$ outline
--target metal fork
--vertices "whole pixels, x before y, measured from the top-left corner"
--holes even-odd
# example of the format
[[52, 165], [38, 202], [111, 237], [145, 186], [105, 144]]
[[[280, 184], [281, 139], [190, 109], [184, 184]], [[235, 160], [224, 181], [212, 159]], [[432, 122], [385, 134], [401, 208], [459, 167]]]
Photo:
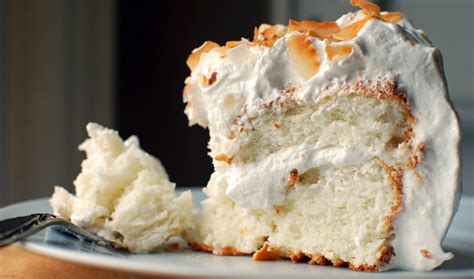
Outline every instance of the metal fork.
[[59, 225], [62, 227], [62, 231], [73, 235], [80, 239], [97, 244], [101, 246], [117, 248], [117, 245], [74, 224], [67, 219], [46, 213], [36, 213], [34, 214], [8, 219], [0, 221], [0, 247], [4, 246], [23, 239], [52, 225]]

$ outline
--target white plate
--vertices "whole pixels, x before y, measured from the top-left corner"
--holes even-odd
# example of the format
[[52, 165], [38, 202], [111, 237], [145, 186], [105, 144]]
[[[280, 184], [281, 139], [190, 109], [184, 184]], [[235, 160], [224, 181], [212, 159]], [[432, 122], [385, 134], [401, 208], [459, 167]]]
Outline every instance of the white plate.
[[[169, 252], [141, 255], [134, 255], [107, 249], [86, 243], [60, 233], [54, 229], [50, 228], [31, 237], [19, 244], [27, 249], [38, 253], [68, 261], [101, 267], [151, 274], [179, 275], [207, 277], [233, 277], [284, 278], [307, 277], [316, 278], [339, 277], [384, 277], [421, 278], [430, 277], [443, 278], [463, 277], [474, 278], [474, 197], [463, 197], [456, 216], [444, 242], [445, 250], [453, 252], [456, 257], [452, 260], [444, 263], [440, 268], [430, 272], [423, 272], [391, 271], [380, 273], [367, 273], [357, 272], [344, 268], [335, 268], [328, 266], [316, 266], [305, 264], [294, 264], [286, 260], [271, 262], [255, 262], [249, 257], [228, 256], [223, 257], [201, 252], [188, 251], [173, 253]], [[0, 220], [36, 212], [52, 212], [47, 199], [45, 198], [15, 204], [0, 209]], [[194, 200], [197, 205], [204, 197], [200, 189], [192, 188]]]

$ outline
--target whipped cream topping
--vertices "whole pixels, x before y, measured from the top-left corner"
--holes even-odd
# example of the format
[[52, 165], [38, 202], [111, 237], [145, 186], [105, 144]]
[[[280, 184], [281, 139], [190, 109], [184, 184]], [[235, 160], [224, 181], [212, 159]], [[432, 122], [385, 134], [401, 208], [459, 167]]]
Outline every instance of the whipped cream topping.
[[[286, 97], [282, 89], [288, 84], [298, 88], [292, 97], [301, 102], [311, 103], [323, 94], [325, 89], [334, 85], [349, 85], [361, 81], [372, 82], [382, 79], [392, 79], [396, 81], [399, 90], [405, 93], [415, 118], [413, 145], [424, 144], [425, 148], [423, 161], [412, 170], [405, 170], [403, 178], [402, 210], [394, 222], [394, 238], [391, 242], [396, 254], [384, 268], [398, 268], [416, 270], [431, 270], [453, 255], [442, 250], [441, 243], [456, 209], [460, 186], [459, 176], [460, 166], [459, 154], [460, 130], [458, 120], [449, 100], [440, 52], [433, 47], [422, 31], [414, 28], [405, 17], [396, 24], [374, 19], [369, 20], [353, 39], [341, 42], [333, 42], [311, 37], [312, 46], [320, 55], [320, 67], [318, 72], [306, 80], [299, 75], [292, 62], [288, 49], [288, 40], [301, 33], [291, 32], [278, 39], [272, 47], [246, 44], [245, 40], [238, 46], [227, 50], [225, 54], [216, 49], [202, 55], [199, 62], [186, 81], [187, 89], [183, 97], [188, 104], [185, 111], [191, 124], [197, 124], [209, 128], [213, 138], [232, 153], [232, 144], [228, 136], [232, 122], [237, 116], [243, 121], [267, 112], [263, 105]], [[287, 175], [288, 169], [281, 170], [285, 164], [304, 169], [316, 165], [333, 164], [337, 165], [362, 163], [352, 158], [361, 151], [347, 150], [316, 150], [310, 146], [298, 146], [296, 154], [306, 154], [306, 159], [297, 156], [285, 155], [287, 151], [276, 153], [263, 161], [246, 165], [232, 166], [224, 170], [227, 174], [227, 193], [239, 206], [250, 209], [271, 207], [284, 199], [286, 183], [275, 183], [285, 178], [275, 174], [281, 171]], [[352, 51], [348, 57], [331, 60], [325, 51], [325, 46], [351, 45]], [[364, 17], [360, 11], [342, 16], [336, 23], [342, 28]], [[209, 78], [213, 75], [217, 77], [211, 85], [203, 84], [202, 77]], [[251, 187], [251, 180], [260, 182], [258, 187]], [[240, 174], [246, 171], [248, 179]], [[215, 162], [217, 169], [221, 162]], [[429, 257], [422, 251], [429, 251]]]

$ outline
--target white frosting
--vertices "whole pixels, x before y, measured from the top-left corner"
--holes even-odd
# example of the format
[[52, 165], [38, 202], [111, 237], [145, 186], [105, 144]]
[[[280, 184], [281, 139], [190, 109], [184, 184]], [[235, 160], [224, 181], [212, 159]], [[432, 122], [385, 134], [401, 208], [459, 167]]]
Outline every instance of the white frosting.
[[[227, 177], [227, 182], [229, 186], [225, 193], [244, 208], [259, 209], [272, 209], [274, 205], [280, 205], [284, 200], [286, 187], [280, 187], [287, 185], [288, 175], [292, 169], [296, 169], [302, 173], [313, 167], [319, 167], [327, 165], [335, 165], [342, 166], [363, 164], [372, 158], [372, 154], [360, 149], [335, 147], [320, 149], [315, 148], [306, 144], [288, 148], [272, 154], [262, 161], [246, 164], [242, 166], [232, 165], [226, 173]], [[255, 185], [264, 185], [264, 187], [255, 187]]]
[[[449, 101], [439, 51], [433, 47], [422, 31], [414, 29], [405, 17], [397, 24], [374, 20], [367, 22], [354, 39], [338, 43], [311, 38], [314, 46], [321, 55], [321, 66], [317, 74], [305, 81], [298, 74], [293, 67], [287, 49], [288, 40], [296, 33], [289, 33], [276, 41], [273, 47], [255, 46], [248, 47], [245, 43], [227, 51], [227, 57], [223, 57], [217, 50], [202, 55], [200, 62], [186, 81], [190, 86], [190, 91], [184, 99], [193, 103], [185, 109], [191, 125], [196, 123], [209, 128], [215, 139], [225, 145], [232, 121], [238, 116], [243, 120], [263, 113], [262, 104], [284, 97], [281, 89], [288, 84], [297, 85], [296, 99], [310, 103], [318, 98], [326, 87], [335, 84], [352, 84], [361, 80], [394, 79], [401, 91], [405, 92], [415, 118], [413, 145], [425, 143], [425, 154], [422, 162], [413, 170], [405, 171], [403, 178], [403, 208], [394, 223], [395, 238], [391, 242], [396, 254], [385, 268], [398, 268], [414, 270], [431, 270], [453, 256], [449, 253], [445, 253], [440, 246], [456, 208], [459, 189], [459, 153], [460, 131], [457, 117]], [[288, 168], [305, 169], [315, 165], [334, 164], [338, 165], [362, 163], [366, 157], [361, 150], [316, 150], [310, 146], [299, 146], [294, 150], [286, 150], [272, 155], [263, 161], [228, 169], [228, 184], [227, 195], [244, 208], [268, 208], [284, 200], [286, 183], [276, 183], [287, 178]], [[350, 44], [354, 52], [346, 59], [330, 61], [324, 51], [324, 46], [330, 44]], [[343, 28], [361, 17], [361, 13], [351, 13], [341, 17], [337, 22]], [[217, 81], [210, 86], [203, 86], [199, 81], [202, 75], [209, 77], [212, 72], [217, 72]], [[431, 258], [424, 257], [420, 252], [424, 248], [432, 254]], [[252, 187], [255, 181], [259, 182], [258, 187]], [[307, 154], [304, 159], [297, 154]]]

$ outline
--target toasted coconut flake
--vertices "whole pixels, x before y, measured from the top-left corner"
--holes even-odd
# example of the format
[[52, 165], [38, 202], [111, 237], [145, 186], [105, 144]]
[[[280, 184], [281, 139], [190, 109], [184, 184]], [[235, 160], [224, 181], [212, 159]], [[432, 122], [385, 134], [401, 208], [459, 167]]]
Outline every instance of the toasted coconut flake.
[[353, 48], [351, 45], [326, 45], [325, 50], [326, 53], [330, 61], [336, 60], [343, 59], [351, 55]]
[[360, 7], [362, 9], [368, 12], [369, 15], [374, 16], [378, 16], [380, 13], [380, 7], [374, 3], [368, 2], [365, 0], [351, 0], [351, 5]]
[[258, 28], [258, 32], [263, 34], [264, 32], [272, 27], [272, 25], [266, 23], [262, 23]]
[[319, 53], [317, 51], [313, 46], [313, 43], [309, 40], [305, 34], [299, 34], [291, 37], [288, 41], [288, 49], [292, 63], [297, 73], [305, 80], [307, 80], [313, 76], [319, 71], [320, 63]]
[[241, 41], [227, 41], [225, 47], [228, 49], [230, 49], [235, 47], [241, 44], [243, 42]]
[[276, 37], [271, 37], [273, 38], [266, 39], [264, 44], [268, 47], [272, 47], [278, 38]]
[[403, 14], [399, 12], [389, 12], [385, 14], [380, 16], [382, 20], [392, 23], [396, 23], [400, 21], [403, 17]]
[[254, 29], [254, 33], [253, 40], [254, 42], [258, 42], [260, 40], [259, 37], [260, 32], [259, 34], [259, 28], [255, 27]]
[[279, 26], [278, 25], [274, 25], [268, 28], [264, 31], [263, 31], [262, 35], [266, 38], [270, 38], [275, 36], [276, 38]]
[[350, 40], [357, 36], [358, 33], [366, 23], [368, 21], [374, 17], [368, 16], [363, 19], [359, 21], [355, 22], [343, 29], [339, 32], [333, 35], [333, 38], [344, 41], [346, 40]]
[[304, 33], [309, 33], [311, 36], [321, 38], [328, 38], [334, 34], [340, 31], [340, 29], [336, 22], [323, 22], [307, 21], [303, 21], [299, 22], [294, 20], [289, 20], [288, 31], [296, 31]]
[[255, 27], [254, 32], [254, 41], [257, 45], [261, 45], [269, 47], [272, 47], [276, 40], [278, 39], [285, 34], [285, 30], [284, 26], [277, 24], [275, 25], [261, 24], [259, 28]]
[[192, 72], [194, 69], [198, 64], [200, 60], [202, 54], [206, 53], [210, 51], [215, 48], [217, 48], [220, 46], [216, 43], [211, 41], [206, 41], [205, 43], [198, 48], [193, 50], [191, 54], [189, 56], [186, 62], [186, 63]]

